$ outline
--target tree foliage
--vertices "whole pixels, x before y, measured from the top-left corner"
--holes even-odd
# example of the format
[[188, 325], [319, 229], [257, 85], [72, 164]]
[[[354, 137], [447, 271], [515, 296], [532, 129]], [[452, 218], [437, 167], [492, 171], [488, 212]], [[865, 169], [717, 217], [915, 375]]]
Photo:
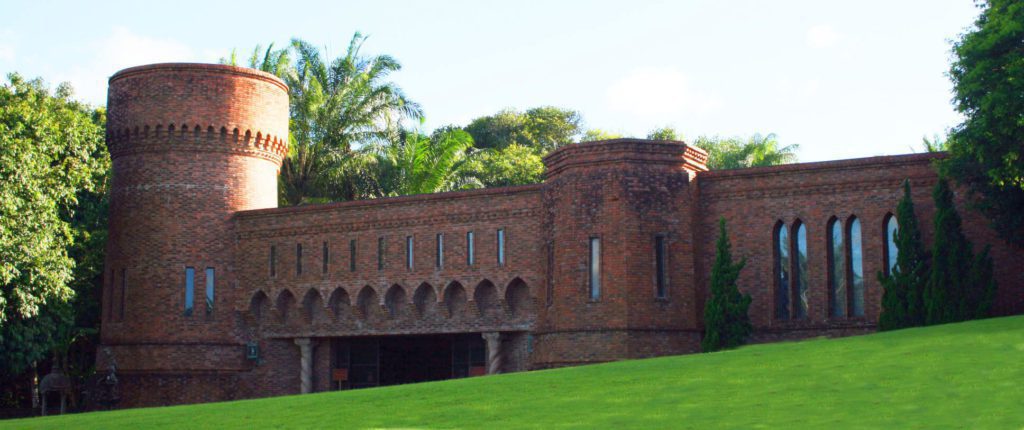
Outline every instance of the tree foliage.
[[707, 165], [709, 169], [732, 169], [754, 167], [770, 166], [797, 162], [796, 150], [800, 147], [795, 144], [781, 146], [775, 134], [771, 133], [767, 135], [756, 134], [747, 139], [734, 137], [728, 138], [699, 136], [694, 143], [694, 145], [708, 152], [709, 157]]
[[579, 112], [550, 106], [531, 108], [523, 112], [510, 109], [503, 110], [495, 114], [474, 119], [464, 129], [472, 135], [476, 148], [485, 149], [489, 148], [500, 149], [515, 144], [531, 148], [539, 154], [544, 154], [561, 146], [576, 142], [582, 131], [582, 120]]
[[429, 136], [418, 131], [403, 131], [401, 138], [368, 145], [355, 160], [362, 167], [357, 170], [363, 174], [352, 175], [361, 197], [370, 198], [441, 192], [467, 188], [477, 188], [482, 185], [471, 176], [463, 174], [463, 169], [469, 158], [473, 144], [472, 137], [466, 132], [458, 128], [448, 127], [437, 130]]
[[904, 181], [904, 195], [898, 204], [896, 214], [898, 228], [895, 235], [895, 241], [897, 253], [895, 266], [889, 276], [878, 272], [878, 279], [883, 288], [882, 309], [879, 319], [879, 330], [883, 331], [923, 325], [925, 317], [924, 292], [929, 278], [928, 262], [910, 191], [909, 181]]
[[1024, 27], [1024, 3], [1017, 0], [986, 0], [978, 2], [982, 10], [972, 30], [963, 35], [953, 46], [954, 59], [949, 73], [954, 85], [956, 109], [965, 117], [964, 122], [953, 129], [948, 143], [949, 157], [943, 165], [948, 172], [980, 197], [978, 206], [991, 220], [995, 229], [1010, 242], [1024, 247], [1024, 96]]
[[40, 80], [27, 81], [14, 73], [7, 77], [10, 82], [0, 88], [0, 214], [0, 324], [12, 317], [30, 318], [38, 314], [41, 306], [53, 301], [67, 301], [73, 295], [69, 283], [73, 277], [74, 263], [67, 250], [73, 242], [74, 236], [67, 214], [73, 214], [79, 191], [96, 189], [109, 165], [104, 142], [103, 113], [72, 100], [70, 87], [62, 84], [52, 95]]
[[533, 149], [519, 144], [514, 143], [497, 150], [490, 149], [478, 151], [466, 165], [464, 169], [464, 176], [477, 179], [485, 187], [495, 187], [519, 185], [538, 183], [542, 181], [545, 169], [541, 156]]
[[975, 256], [970, 242], [963, 233], [961, 219], [954, 206], [953, 193], [946, 178], [942, 178], [936, 185], [932, 195], [935, 202], [934, 239], [931, 253], [930, 274], [924, 295], [925, 313], [925, 324], [930, 325], [961, 321], [988, 316], [996, 286], [992, 273], [992, 261], [988, 254], [987, 247], [980, 255]]
[[674, 128], [665, 126], [651, 131], [647, 134], [647, 139], [654, 140], [682, 140], [682, 135], [675, 130]]
[[750, 294], [741, 294], [736, 283], [740, 272], [745, 265], [746, 259], [734, 264], [731, 253], [731, 246], [727, 231], [725, 219], [721, 218], [719, 222], [719, 235], [716, 245], [716, 254], [710, 280], [710, 295], [704, 309], [705, 334], [702, 343], [702, 351], [707, 352], [736, 347], [744, 343], [752, 331], [752, 325], [749, 318], [748, 311], [752, 300]]

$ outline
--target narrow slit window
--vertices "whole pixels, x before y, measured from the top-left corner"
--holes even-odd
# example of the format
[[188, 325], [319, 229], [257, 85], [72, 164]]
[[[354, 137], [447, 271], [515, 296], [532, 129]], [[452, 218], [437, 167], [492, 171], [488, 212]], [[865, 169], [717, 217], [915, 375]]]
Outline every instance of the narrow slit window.
[[205, 268], [206, 296], [206, 312], [208, 315], [212, 313], [214, 304], [215, 273], [215, 269], [211, 267]]
[[330, 259], [328, 242], [324, 241], [322, 244], [322, 273], [328, 273], [329, 267], [329, 257]]
[[194, 302], [194, 281], [195, 271], [193, 267], [187, 267], [185, 271], [185, 294], [184, 315], [188, 316], [192, 315]]
[[126, 297], [128, 285], [127, 284], [127, 280], [126, 269], [122, 267], [121, 272], [121, 290], [119, 308], [119, 321], [123, 321], [125, 317], [126, 311]]
[[898, 253], [898, 249], [896, 245], [896, 237], [898, 229], [897, 219], [892, 215], [888, 215], [885, 225], [885, 257], [885, 262], [886, 276], [892, 276], [897, 263]]
[[792, 253], [793, 265], [793, 288], [794, 292], [792, 301], [793, 305], [793, 314], [794, 318], [802, 319], [807, 317], [809, 304], [808, 293], [808, 255], [806, 234], [807, 236], [807, 230], [804, 224], [799, 223], [794, 227], [795, 237], [795, 246]]
[[665, 236], [655, 236], [655, 253], [656, 275], [656, 297], [660, 299], [666, 298], [667, 294], [667, 286], [668, 282], [667, 277], [667, 257], [666, 240]]
[[829, 229], [829, 241], [828, 245], [829, 257], [829, 285], [831, 317], [845, 317], [847, 308], [846, 277], [846, 248], [844, 244], [844, 236], [841, 221], [834, 219], [830, 222]]
[[295, 268], [297, 276], [302, 274], [302, 244], [296, 244], [296, 259], [295, 264], [296, 262]]
[[269, 259], [270, 277], [276, 277], [276, 248], [274, 245], [270, 245]]
[[439, 232], [436, 236], [436, 257], [435, 266], [439, 269], [443, 268], [444, 264], [444, 234]]
[[788, 230], [786, 226], [780, 222], [776, 228], [775, 235], [775, 257], [776, 267], [775, 271], [776, 275], [775, 292], [775, 317], [778, 319], [786, 319], [790, 318], [789, 305], [791, 276], [790, 272], [791, 268], [790, 255], [789, 250], [790, 242]]
[[384, 237], [378, 237], [377, 258], [377, 266], [378, 270], [384, 270], [384, 251], [385, 241]]
[[496, 233], [497, 259], [497, 264], [500, 266], [504, 266], [506, 261], [505, 256], [505, 229], [498, 229]]
[[350, 256], [349, 260], [350, 272], [356, 272], [356, 240], [351, 238], [349, 245]]
[[601, 293], [601, 278], [600, 265], [601, 249], [600, 238], [596, 237], [591, 237], [589, 240], [589, 295], [591, 300], [599, 300]]
[[865, 289], [864, 285], [861, 225], [857, 218], [853, 218], [849, 223], [847, 245], [850, 265], [849, 268], [849, 278], [850, 284], [848, 291], [851, 296], [849, 314], [854, 317], [864, 317], [864, 295]]
[[468, 231], [466, 237], [467, 243], [466, 247], [467, 251], [467, 265], [471, 266], [475, 263], [474, 252], [474, 231]]
[[408, 270], [412, 270], [414, 267], [414, 240], [413, 236], [406, 236], [406, 265]]

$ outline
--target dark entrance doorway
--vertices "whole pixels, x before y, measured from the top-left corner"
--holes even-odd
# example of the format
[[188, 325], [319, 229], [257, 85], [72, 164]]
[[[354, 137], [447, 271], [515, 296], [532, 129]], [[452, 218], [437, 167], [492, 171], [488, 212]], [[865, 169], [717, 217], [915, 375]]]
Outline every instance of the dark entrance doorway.
[[485, 343], [479, 333], [467, 334], [338, 338], [331, 341], [332, 367], [331, 373], [332, 389], [360, 388], [430, 381], [481, 375], [486, 373], [486, 358]]

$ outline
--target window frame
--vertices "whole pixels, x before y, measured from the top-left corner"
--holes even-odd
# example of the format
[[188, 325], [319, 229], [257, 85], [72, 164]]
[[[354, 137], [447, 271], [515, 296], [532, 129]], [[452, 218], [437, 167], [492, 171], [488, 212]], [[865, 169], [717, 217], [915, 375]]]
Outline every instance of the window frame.
[[601, 239], [599, 235], [591, 235], [588, 240], [588, 296], [589, 300], [595, 302], [601, 300], [602, 292], [602, 256], [603, 250], [601, 246]]
[[185, 266], [185, 286], [184, 309], [184, 316], [188, 317], [193, 315], [194, 310], [194, 298], [195, 276], [195, 268], [191, 266]]

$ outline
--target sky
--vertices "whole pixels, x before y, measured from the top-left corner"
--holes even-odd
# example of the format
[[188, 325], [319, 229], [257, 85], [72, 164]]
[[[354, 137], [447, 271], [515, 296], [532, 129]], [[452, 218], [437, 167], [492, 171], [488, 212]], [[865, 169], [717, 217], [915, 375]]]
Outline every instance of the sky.
[[106, 78], [122, 68], [157, 62], [215, 62], [236, 48], [244, 59], [257, 44], [282, 46], [295, 36], [324, 47], [332, 58], [342, 53], [356, 30], [369, 36], [364, 53], [393, 55], [404, 67], [392, 80], [425, 109], [427, 130], [450, 124], [460, 125], [506, 108], [523, 110], [548, 104], [581, 112], [586, 127], [640, 137], [656, 127], [674, 127], [689, 141], [701, 135], [738, 136], [775, 133], [782, 145], [798, 144], [800, 161], [814, 161], [922, 151], [921, 138], [942, 135], [961, 120], [951, 104], [952, 88], [946, 73], [951, 60], [951, 43], [971, 25], [978, 12], [971, 0], [751, 1], [439, 1], [220, 2], [214, 1], [65, 2], [0, 0], [0, 72], [42, 78], [49, 83], [71, 82], [79, 98], [96, 105], [106, 104]]

